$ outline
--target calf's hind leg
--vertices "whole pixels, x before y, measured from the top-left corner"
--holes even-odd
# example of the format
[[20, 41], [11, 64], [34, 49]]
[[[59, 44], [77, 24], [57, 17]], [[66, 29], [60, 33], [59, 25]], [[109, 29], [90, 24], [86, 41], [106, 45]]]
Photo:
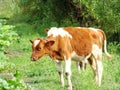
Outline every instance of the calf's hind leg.
[[100, 86], [101, 86], [102, 74], [103, 70], [103, 66], [101, 61], [97, 61], [98, 71], [98, 80], [97, 85]]
[[[96, 59], [92, 56], [92, 58], [91, 56], [88, 60], [92, 68], [94, 74], [95, 80], [96, 85], [100, 86], [101, 85], [102, 73], [103, 69], [102, 62], [101, 61]], [[95, 60], [96, 60], [96, 61], [95, 62]]]

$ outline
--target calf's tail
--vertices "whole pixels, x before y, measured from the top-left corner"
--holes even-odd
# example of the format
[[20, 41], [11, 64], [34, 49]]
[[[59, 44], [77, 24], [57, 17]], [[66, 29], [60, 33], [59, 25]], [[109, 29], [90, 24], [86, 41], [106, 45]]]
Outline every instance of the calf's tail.
[[100, 30], [99, 31], [102, 35], [103, 41], [103, 45], [104, 49], [103, 49], [105, 54], [108, 58], [112, 58], [112, 57], [107, 51], [107, 43], [106, 36], [104, 32], [105, 31]]
[[108, 41], [104, 40], [104, 50], [105, 54], [108, 58], [112, 58], [112, 57], [107, 51], [107, 42]]

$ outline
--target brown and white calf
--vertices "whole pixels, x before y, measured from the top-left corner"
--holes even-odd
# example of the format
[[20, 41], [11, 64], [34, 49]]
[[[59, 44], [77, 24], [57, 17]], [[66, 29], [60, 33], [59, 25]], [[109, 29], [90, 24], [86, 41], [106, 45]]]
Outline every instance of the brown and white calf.
[[47, 33], [48, 34], [46, 38], [47, 39], [43, 39], [39, 38], [35, 40], [31, 40], [32, 45], [32, 49], [33, 51], [31, 57], [32, 60], [35, 61], [39, 59], [40, 58], [45, 55], [49, 55], [56, 63], [58, 68], [58, 70], [60, 77], [60, 81], [63, 87], [64, 85], [63, 71], [62, 67], [61, 62], [63, 59], [65, 62], [65, 71], [67, 78], [68, 89], [71, 90], [72, 90], [71, 73], [71, 60], [73, 60], [77, 62], [78, 63], [82, 61], [87, 62], [85, 61], [89, 61], [90, 64], [93, 70], [95, 78], [95, 83], [99, 86], [101, 85], [102, 73], [103, 69], [102, 60], [102, 45], [104, 42], [104, 49], [105, 53], [108, 57], [112, 57], [111, 56], [107, 51], [106, 46], [106, 37], [103, 31], [99, 29], [88, 28], [78, 27], [72, 27], [58, 28], [54, 27], [50, 29], [49, 29]]

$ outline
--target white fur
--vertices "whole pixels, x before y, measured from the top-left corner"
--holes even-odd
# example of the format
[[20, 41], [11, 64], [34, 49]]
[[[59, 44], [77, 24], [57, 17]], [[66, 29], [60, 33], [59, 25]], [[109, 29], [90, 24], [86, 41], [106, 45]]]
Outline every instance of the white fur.
[[66, 67], [65, 68], [65, 72], [68, 72], [71, 76], [71, 60], [69, 59], [67, 60], [65, 60]]
[[68, 37], [72, 38], [72, 36], [66, 31], [62, 28], [58, 28], [55, 27], [51, 28], [48, 32], [48, 36], [53, 35], [53, 37], [55, 37], [59, 35], [62, 37], [68, 36]]
[[62, 86], [64, 86], [64, 82], [63, 71], [62, 65], [61, 61], [57, 60], [55, 60], [56, 66], [57, 64], [58, 72], [60, 72], [60, 82]]
[[34, 47], [35, 47], [39, 44], [40, 40], [35, 40], [34, 43]]
[[98, 69], [98, 82], [97, 83], [99, 87], [101, 85], [102, 75], [103, 70], [103, 66], [101, 61], [97, 61]]
[[83, 56], [78, 56], [75, 51], [73, 51], [72, 56], [72, 60], [77, 61], [81, 61], [85, 59], [85, 57]]
[[74, 51], [72, 54], [72, 61], [73, 59], [76, 63], [78, 71], [80, 71], [79, 61], [80, 63], [81, 61], [83, 66], [82, 70], [84, 71], [85, 62], [86, 63], [88, 63], [88, 59], [91, 55], [91, 52], [89, 55], [85, 56], [78, 56]]
[[80, 29], [84, 27], [75, 27]]
[[71, 74], [71, 59], [69, 58], [70, 59], [66, 59], [65, 62], [65, 70], [67, 77], [68, 86], [68, 90], [72, 90], [72, 86], [71, 77], [72, 72]]
[[108, 41], [104, 40], [104, 50], [105, 54], [109, 57], [113, 57], [107, 52], [107, 46], [106, 48], [107, 42]]
[[97, 58], [98, 56], [102, 56], [102, 48], [100, 48], [95, 44], [93, 44], [92, 48], [92, 52], [94, 55], [96, 59], [96, 65], [97, 63], [96, 68], [93, 69], [98, 69], [93, 72], [97, 73], [95, 75], [95, 81], [98, 86], [102, 85], [101, 84], [102, 74], [103, 68], [101, 60], [98, 60]]
[[99, 37], [100, 39], [101, 44], [102, 43], [102, 39], [103, 38]]
[[89, 29], [97, 32], [98, 29], [94, 28], [89, 28]]
[[85, 61], [87, 64], [87, 61], [86, 61], [90, 56], [92, 54], [90, 54], [87, 56], [81, 56], [77, 55], [77, 54], [74, 50], [72, 54], [72, 59], [77, 62], [81, 61]]
[[92, 48], [92, 52], [96, 58], [97, 55], [102, 55], [102, 48], [100, 48], [95, 44], [93, 44]]
[[55, 60], [56, 66], [57, 64], [58, 71], [62, 72], [62, 68], [61, 61], [57, 60]]

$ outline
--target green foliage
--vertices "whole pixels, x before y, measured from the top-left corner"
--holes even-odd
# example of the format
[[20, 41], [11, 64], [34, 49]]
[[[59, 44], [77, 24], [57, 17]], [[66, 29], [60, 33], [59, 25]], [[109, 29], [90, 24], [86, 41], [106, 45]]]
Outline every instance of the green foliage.
[[[120, 15], [120, 4], [119, 6], [120, 0], [112, 0], [114, 1], [108, 0], [90, 0], [92, 1], [88, 0], [81, 0], [81, 3], [86, 6], [87, 10], [89, 16], [93, 16], [96, 20], [98, 24], [98, 26], [102, 29], [108, 34], [108, 38], [113, 40], [110, 41], [118, 41], [119, 43], [120, 39], [119, 37], [120, 33], [120, 17], [119, 19]], [[94, 24], [95, 26], [95, 23]], [[114, 37], [116, 38], [113, 38]]]
[[18, 36], [16, 32], [14, 31], [13, 30], [15, 26], [9, 25], [2, 25], [0, 22], [0, 59], [4, 59], [5, 57], [4, 52], [7, 52], [5, 51], [5, 47], [11, 46], [9, 45], [12, 43], [14, 42], [12, 41], [18, 40]]
[[28, 90], [28, 85], [23, 82], [22, 77], [22, 73], [18, 70], [16, 69], [16, 65], [12, 63], [8, 62], [4, 60], [0, 60], [0, 75], [3, 74], [3, 77], [0, 77], [0, 90]]
[[[6, 62], [5, 59], [6, 57], [4, 53], [5, 53], [5, 47], [11, 46], [10, 45], [13, 41], [18, 39], [18, 36], [16, 32], [14, 31], [13, 30], [14, 26], [10, 25], [2, 25], [0, 22], [0, 73], [5, 72], [14, 72], [15, 71], [14, 68], [15, 70], [15, 65], [11, 63]], [[18, 88], [23, 87], [21, 82], [19, 81], [18, 83], [17, 77], [14, 77], [14, 79], [10, 80], [6, 78], [7, 79], [1, 78], [0, 79], [0, 89], [3, 90], [13, 90], [14, 88], [14, 90]], [[18, 86], [14, 86], [14, 83], [18, 84]]]
[[111, 53], [120, 53], [120, 43], [115, 42], [111, 42], [111, 44], [110, 42], [108, 48]]
[[[0, 51], [0, 60], [2, 60], [5, 59], [6, 57], [3, 51]], [[1, 47], [2, 48], [2, 47]], [[3, 50], [3, 49], [2, 50]]]
[[20, 13], [20, 9], [18, 5], [19, 1], [20, 0], [0, 0], [0, 18], [9, 18], [13, 16], [14, 14], [18, 14], [19, 11]]
[[6, 62], [5, 60], [0, 60], [0, 73], [3, 72], [14, 72], [15, 66], [15, 64]]
[[[63, 26], [61, 27], [68, 26], [75, 26], [94, 27], [99, 28], [104, 30], [106, 33], [109, 40], [110, 41], [115, 41], [119, 42], [120, 40], [120, 29], [119, 31], [120, 25], [120, 4], [119, 6], [120, 0], [112, 0], [114, 1], [108, 0], [4, 0], [0, 2], [0, 5], [9, 7], [9, 9], [4, 7], [0, 7], [3, 8], [4, 8], [4, 10], [0, 9], [2, 12], [0, 13], [4, 13], [7, 14], [6, 11], [8, 11], [15, 12], [11, 15], [11, 20], [10, 18], [9, 22], [14, 24], [22, 22], [28, 23], [34, 25], [37, 29], [38, 31], [38, 28], [43, 28], [39, 31], [42, 32], [43, 32], [44, 29], [52, 27], [58, 27]], [[10, 9], [12, 10], [9, 10]]]
[[[118, 0], [111, 1], [109, 0], [91, 0], [93, 1], [87, 0], [48, 0], [26, 0], [23, 0], [14, 2], [20, 9], [20, 13], [18, 13], [18, 15], [13, 16], [13, 18], [17, 17], [17, 21], [15, 20], [11, 21], [14, 22], [26, 22], [33, 25], [38, 28], [43, 28], [41, 31], [40, 29], [41, 33], [44, 29], [52, 27], [58, 27], [63, 26], [61, 27], [68, 26], [79, 26], [90, 27], [94, 27], [102, 29], [106, 32], [107, 36], [110, 41], [120, 41], [120, 36], [119, 38], [120, 33], [120, 29], [119, 31], [120, 25], [119, 26], [120, 18], [119, 6], [120, 1]], [[113, 38], [114, 37], [116, 38]]]
[[[36, 24], [40, 26], [41, 27], [48, 28], [54, 26], [72, 26], [76, 25], [76, 26], [78, 25], [76, 20], [72, 18], [71, 13], [70, 15], [71, 11], [69, 10], [71, 10], [70, 6], [63, 0], [62, 1], [60, 0], [54, 0], [56, 1], [50, 0], [31, 0], [33, 1], [29, 0], [25, 0], [27, 1], [22, 0], [18, 3], [22, 11], [18, 16], [17, 19], [18, 17], [17, 21], [20, 22], [26, 22], [32, 24]], [[75, 21], [75, 25], [74, 23]], [[15, 16], [16, 18], [16, 15]]]
[[22, 75], [18, 72], [20, 71], [16, 71], [16, 73], [14, 75], [10, 74], [12, 75], [12, 79], [2, 78], [0, 78], [0, 90], [31, 90], [27, 88], [29, 87], [22, 81], [24, 80], [22, 80], [20, 75]]
[[14, 31], [13, 30], [14, 26], [10, 25], [4, 25], [0, 24], [0, 51], [4, 50], [5, 45], [6, 46], [9, 46], [12, 42], [13, 41], [18, 39], [18, 36], [16, 32]]

